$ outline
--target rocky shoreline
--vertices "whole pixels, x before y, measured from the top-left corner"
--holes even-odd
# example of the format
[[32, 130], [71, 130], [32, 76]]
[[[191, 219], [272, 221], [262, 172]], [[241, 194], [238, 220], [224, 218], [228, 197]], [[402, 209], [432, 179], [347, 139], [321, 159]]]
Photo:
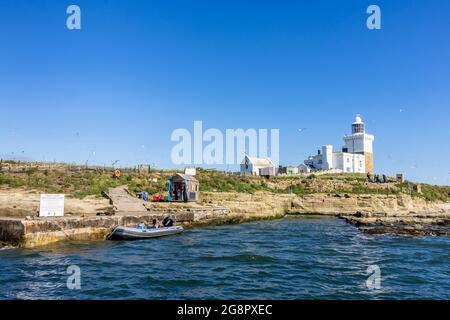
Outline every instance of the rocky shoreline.
[[416, 212], [412, 211], [406, 212], [376, 213], [369, 213], [357, 212], [353, 214], [342, 214], [338, 216], [353, 225], [363, 232], [369, 234], [383, 234], [388, 233], [418, 236], [450, 236], [450, 212], [444, 206], [441, 210], [436, 209], [423, 212]]
[[[15, 202], [11, 200], [0, 203], [0, 244], [27, 247], [34, 247], [60, 241], [105, 239], [114, 226], [119, 224], [129, 226], [142, 222], [149, 222], [152, 216], [175, 215], [179, 223], [187, 228], [228, 224], [236, 224], [261, 220], [278, 219], [290, 215], [324, 215], [338, 217], [353, 225], [363, 232], [369, 234], [381, 234], [385, 233], [406, 234], [416, 236], [450, 236], [450, 203], [428, 203], [422, 199], [404, 195], [356, 195], [316, 194], [301, 196], [293, 194], [280, 194], [263, 192], [249, 193], [204, 192], [199, 203], [145, 203], [134, 198], [127, 198], [122, 211], [118, 210], [121, 206], [117, 204], [111, 204], [103, 199], [88, 198], [87, 207], [79, 200], [68, 201], [71, 211], [66, 217], [46, 219], [37, 218], [34, 211], [38, 202], [34, 193], [22, 194], [21, 202]], [[115, 211], [114, 215], [106, 216], [98, 214], [110, 210]], [[2, 215], [2, 206], [6, 207], [3, 211], [8, 213], [7, 217]], [[140, 212], [130, 212], [129, 207]], [[137, 201], [131, 207], [129, 201]], [[29, 212], [29, 216], [24, 216], [24, 212]]]

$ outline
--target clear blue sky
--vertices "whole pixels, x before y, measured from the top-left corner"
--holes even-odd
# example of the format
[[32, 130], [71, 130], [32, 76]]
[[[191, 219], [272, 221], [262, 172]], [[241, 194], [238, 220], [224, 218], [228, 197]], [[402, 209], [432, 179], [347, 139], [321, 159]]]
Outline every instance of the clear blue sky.
[[[119, 159], [122, 166], [145, 162], [170, 168], [171, 132], [177, 128], [192, 128], [194, 120], [202, 120], [206, 128], [280, 128], [281, 164], [298, 164], [323, 144], [332, 144], [339, 149], [356, 113], [361, 113], [369, 132], [375, 135], [375, 171], [391, 174], [404, 171], [409, 179], [450, 185], [450, 4], [449, 0], [417, 1], [363, 1], [359, 0], [323, 1], [181, 1], [57, 0], [40, 1], [2, 0], [0, 4], [0, 154], [18, 156], [36, 160], [50, 160], [104, 164]], [[382, 31], [371, 31], [366, 28], [366, 7], [371, 4], [380, 5], [382, 12]], [[66, 28], [66, 8], [71, 4], [80, 5], [82, 12], [82, 30], [70, 31]]]

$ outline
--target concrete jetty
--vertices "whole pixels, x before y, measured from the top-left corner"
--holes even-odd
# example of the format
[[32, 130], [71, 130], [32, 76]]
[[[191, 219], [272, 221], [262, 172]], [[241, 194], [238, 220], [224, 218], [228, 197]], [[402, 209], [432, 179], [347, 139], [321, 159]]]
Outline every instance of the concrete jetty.
[[24, 218], [8, 217], [0, 218], [0, 244], [11, 246], [30, 248], [49, 244], [60, 241], [89, 240], [96, 240], [105, 239], [117, 225], [128, 226], [134, 226], [139, 223], [150, 223], [154, 215], [161, 219], [166, 215], [173, 215], [179, 225], [191, 226], [230, 221], [229, 210], [225, 208], [216, 206], [202, 206], [195, 204], [169, 204], [165, 207], [152, 209], [152, 205], [131, 195], [125, 187], [117, 187], [109, 190], [107, 194], [113, 208], [114, 215], [88, 215], [45, 218], [30, 216]]
[[[112, 230], [118, 225], [129, 226], [133, 226], [141, 222], [149, 223], [151, 219], [150, 215], [146, 214], [141, 216], [128, 215], [114, 216], [93, 216], [42, 218], [30, 218], [26, 219], [8, 218], [0, 218], [0, 242], [7, 245], [13, 246], [30, 248], [38, 246], [45, 245], [59, 241], [82, 240], [94, 240], [105, 239]], [[177, 218], [181, 224], [186, 221], [194, 221], [194, 216], [187, 214], [178, 214]]]

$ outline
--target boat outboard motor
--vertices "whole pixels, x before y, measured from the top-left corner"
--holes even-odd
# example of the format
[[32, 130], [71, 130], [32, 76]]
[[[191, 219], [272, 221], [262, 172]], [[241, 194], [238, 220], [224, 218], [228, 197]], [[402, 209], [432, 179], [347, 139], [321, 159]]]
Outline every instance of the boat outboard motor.
[[174, 221], [170, 218], [168, 218], [168, 220], [165, 226], [167, 227], [171, 227], [174, 226]]

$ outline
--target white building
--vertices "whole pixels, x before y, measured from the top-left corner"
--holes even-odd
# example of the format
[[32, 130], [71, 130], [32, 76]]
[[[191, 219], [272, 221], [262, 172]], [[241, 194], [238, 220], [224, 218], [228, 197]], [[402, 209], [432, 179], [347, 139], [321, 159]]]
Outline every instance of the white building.
[[364, 123], [358, 114], [352, 124], [352, 134], [343, 136], [345, 144], [341, 151], [334, 151], [332, 145], [325, 145], [318, 152], [316, 155], [308, 157], [308, 159], [304, 161], [304, 164], [299, 165], [299, 171], [305, 173], [320, 171], [322, 171], [356, 173], [364, 173], [368, 172], [373, 173], [373, 146], [374, 136], [369, 134], [365, 133], [365, 127]]
[[272, 161], [268, 158], [263, 158], [249, 157], [247, 154], [240, 165], [240, 170], [241, 174], [246, 175], [253, 175], [258, 176], [262, 175], [267, 176], [271, 176], [275, 175], [275, 166]]
[[299, 173], [299, 168], [295, 166], [288, 166], [286, 169], [286, 174], [289, 175], [294, 175]]

